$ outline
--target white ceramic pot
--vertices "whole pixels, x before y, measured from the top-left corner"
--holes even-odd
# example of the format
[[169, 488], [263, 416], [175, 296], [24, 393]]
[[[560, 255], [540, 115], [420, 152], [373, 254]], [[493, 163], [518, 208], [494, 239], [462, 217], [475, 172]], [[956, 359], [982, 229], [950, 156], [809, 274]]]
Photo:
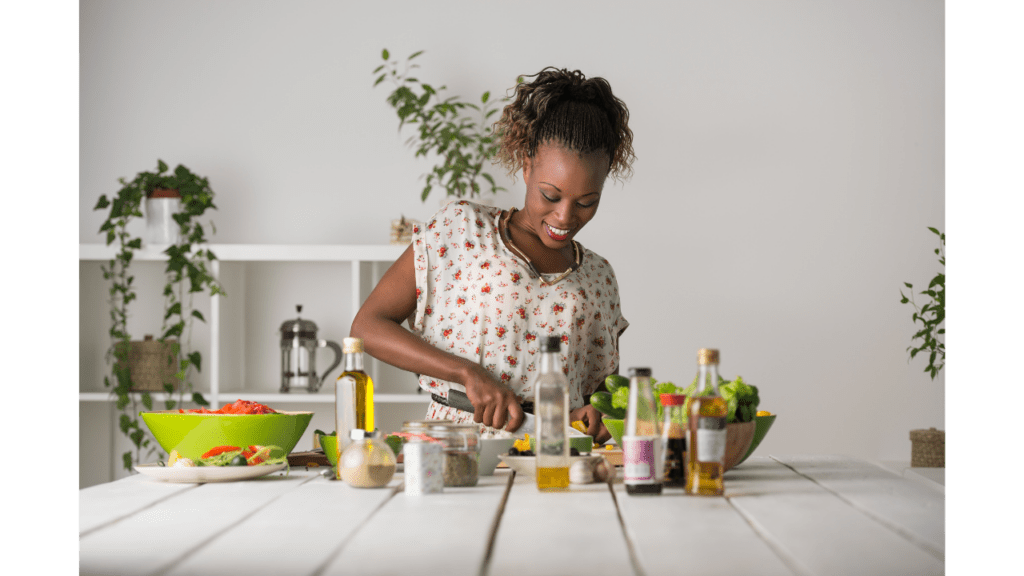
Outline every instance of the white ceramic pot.
[[176, 243], [179, 236], [179, 225], [173, 220], [173, 214], [181, 211], [181, 199], [172, 197], [154, 197], [145, 199], [146, 233], [145, 238], [148, 244], [163, 245]]

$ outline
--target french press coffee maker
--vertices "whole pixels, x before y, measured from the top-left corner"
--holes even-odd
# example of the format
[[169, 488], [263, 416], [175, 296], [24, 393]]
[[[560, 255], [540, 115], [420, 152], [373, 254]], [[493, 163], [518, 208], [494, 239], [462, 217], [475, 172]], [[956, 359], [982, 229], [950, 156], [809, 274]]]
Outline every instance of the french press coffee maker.
[[[323, 381], [331, 371], [339, 365], [343, 356], [341, 347], [335, 342], [317, 338], [317, 327], [315, 322], [298, 318], [284, 322], [280, 327], [282, 371], [281, 392], [288, 392], [293, 388], [306, 389], [311, 393], [317, 392]], [[334, 363], [319, 377], [316, 373], [316, 350], [325, 347], [330, 347], [335, 354]], [[302, 305], [296, 305], [297, 312], [301, 313]]]

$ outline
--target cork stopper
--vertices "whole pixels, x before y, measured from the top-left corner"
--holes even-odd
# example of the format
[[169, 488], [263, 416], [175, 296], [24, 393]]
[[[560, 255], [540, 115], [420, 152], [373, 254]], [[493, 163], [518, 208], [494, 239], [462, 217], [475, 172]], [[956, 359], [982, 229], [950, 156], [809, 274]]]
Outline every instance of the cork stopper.
[[343, 339], [343, 353], [363, 353], [363, 341], [361, 338], [347, 337]]
[[701, 348], [698, 352], [698, 365], [719, 365], [719, 352], [717, 349]]

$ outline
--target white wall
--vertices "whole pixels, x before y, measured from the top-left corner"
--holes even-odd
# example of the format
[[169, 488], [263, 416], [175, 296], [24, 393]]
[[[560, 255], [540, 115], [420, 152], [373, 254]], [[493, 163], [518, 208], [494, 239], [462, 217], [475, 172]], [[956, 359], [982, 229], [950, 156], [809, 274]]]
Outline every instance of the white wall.
[[[905, 350], [914, 331], [910, 308], [898, 302], [903, 281], [924, 285], [938, 271], [930, 225], [944, 229], [944, 116], [943, 3], [923, 0], [680, 2], [572, 2], [418, 2], [146, 2], [89, 0], [81, 3], [80, 243], [97, 243], [102, 214], [91, 211], [99, 195], [117, 192], [117, 178], [155, 167], [157, 158], [209, 177], [217, 196], [215, 243], [387, 243], [389, 221], [401, 215], [425, 220], [438, 206], [438, 197], [419, 202], [420, 175], [430, 167], [403, 144], [394, 113], [386, 104], [387, 86], [371, 87], [383, 46], [399, 57], [423, 49], [418, 77], [468, 99], [510, 88], [515, 78], [553, 64], [605, 77], [629, 107], [638, 159], [631, 182], [606, 185], [601, 211], [578, 239], [613, 262], [631, 326], [622, 340], [622, 366], [650, 365], [659, 380], [691, 381], [697, 348], [720, 347], [724, 375], [740, 375], [761, 389], [762, 408], [781, 414], [759, 453], [825, 452], [877, 459], [909, 460], [909, 429], [944, 426], [944, 377], [930, 381], [920, 360], [908, 364]], [[522, 204], [522, 182], [501, 178], [510, 190], [495, 201], [503, 207]], [[281, 293], [279, 321], [288, 317], [292, 295]]]

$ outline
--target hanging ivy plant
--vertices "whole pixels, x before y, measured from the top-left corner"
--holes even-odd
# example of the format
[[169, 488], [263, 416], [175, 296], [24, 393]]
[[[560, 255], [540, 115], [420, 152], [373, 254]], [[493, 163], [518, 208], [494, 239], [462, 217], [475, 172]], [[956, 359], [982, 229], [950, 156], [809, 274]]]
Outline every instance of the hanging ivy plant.
[[[144, 449], [147, 459], [158, 447], [138, 420], [139, 402], [149, 411], [153, 408], [153, 397], [146, 390], [134, 395], [128, 360], [131, 338], [127, 328], [128, 304], [137, 297], [132, 286], [134, 278], [128, 274], [134, 251], [141, 248], [141, 239], [131, 237], [127, 229], [130, 219], [142, 216], [141, 203], [159, 189], [176, 190], [181, 198], [181, 211], [172, 215], [179, 228], [178, 240], [164, 251], [167, 256], [161, 343], [175, 337], [179, 344], [168, 348], [174, 356], [168, 358], [168, 362], [178, 361], [178, 398], [173, 400], [174, 384], [163, 384], [168, 396], [164, 406], [169, 410], [184, 404], [186, 392], [191, 402], [205, 406], [210, 405], [200, 393], [195, 391], [191, 380], [192, 370], [201, 371], [201, 353], [190, 349], [193, 320], [206, 321], [193, 304], [194, 293], [209, 290], [210, 295], [225, 294], [207, 265], [217, 258], [205, 245], [205, 229], [198, 219], [209, 209], [216, 209], [213, 200], [214, 194], [207, 179], [199, 177], [181, 164], [170, 174], [166, 163], [158, 160], [157, 172], [139, 172], [133, 180], [118, 179], [122, 187], [112, 199], [102, 194], [94, 210], [111, 209], [99, 232], [106, 235], [106, 245], [118, 242], [119, 252], [102, 267], [105, 280], [111, 281], [111, 346], [106, 356], [112, 375], [104, 377], [104, 384], [117, 396], [116, 407], [123, 412], [119, 418], [119, 428], [131, 441], [135, 449], [121, 454], [124, 468], [131, 471], [133, 463], [141, 461]], [[211, 232], [216, 233], [211, 221]]]

